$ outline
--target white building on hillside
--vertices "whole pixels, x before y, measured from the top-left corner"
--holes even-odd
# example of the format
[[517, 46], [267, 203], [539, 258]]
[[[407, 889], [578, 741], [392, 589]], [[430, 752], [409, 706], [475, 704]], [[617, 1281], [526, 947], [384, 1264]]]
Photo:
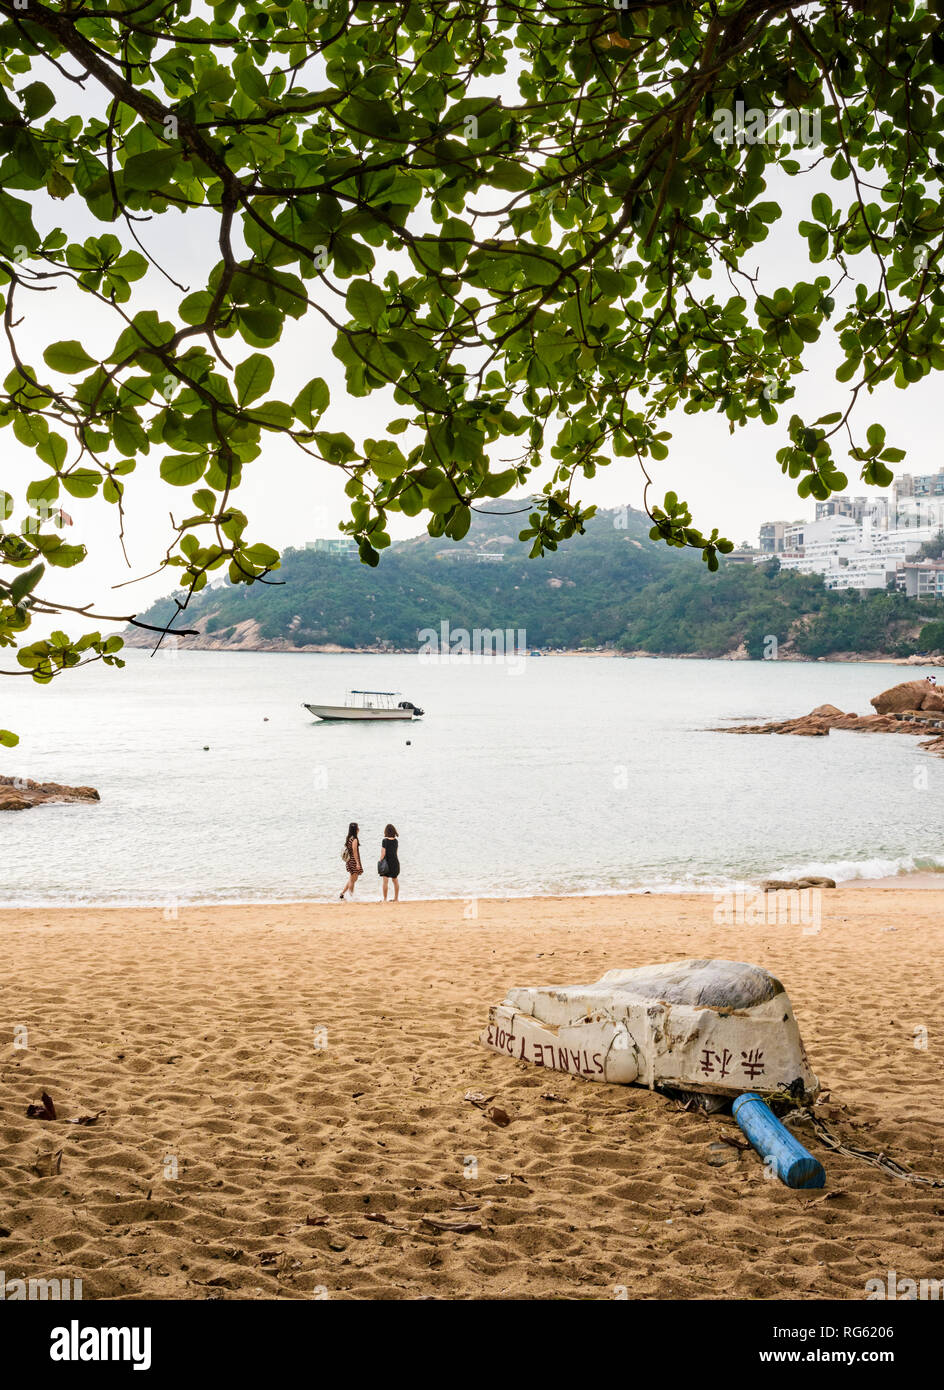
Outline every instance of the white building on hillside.
[[936, 535], [936, 525], [906, 525], [887, 529], [874, 525], [871, 516], [865, 515], [859, 523], [844, 515], [832, 515], [813, 522], [795, 524], [787, 529], [784, 539], [785, 550], [780, 556], [781, 568], [822, 575], [826, 587], [832, 589], [883, 590], [893, 582], [900, 567], [919, 552], [921, 545]]
[[902, 565], [898, 577], [900, 586], [908, 597], [917, 598], [944, 598], [944, 560], [925, 560]]

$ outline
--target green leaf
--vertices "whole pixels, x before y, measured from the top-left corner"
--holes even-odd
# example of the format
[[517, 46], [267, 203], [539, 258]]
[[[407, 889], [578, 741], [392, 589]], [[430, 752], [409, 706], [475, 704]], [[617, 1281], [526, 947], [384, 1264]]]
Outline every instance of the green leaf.
[[242, 335], [245, 341], [254, 346], [270, 346], [280, 338], [285, 316], [272, 305], [260, 305], [238, 310], [238, 318]]
[[38, 248], [40, 239], [32, 222], [31, 209], [28, 203], [0, 189], [0, 252], [10, 259], [19, 260], [21, 248], [30, 253]]
[[47, 438], [49, 433], [49, 427], [44, 417], [37, 413], [18, 414], [13, 421], [13, 430], [16, 437], [20, 442], [29, 447], [34, 448]]
[[42, 461], [46, 463], [57, 472], [63, 467], [67, 454], [67, 445], [65, 439], [56, 433], [50, 432], [48, 436], [36, 445], [36, 452]]
[[89, 498], [94, 496], [101, 482], [101, 475], [93, 469], [79, 468], [61, 475], [61, 481], [66, 490], [73, 496], [79, 498]]
[[115, 415], [113, 422], [113, 436], [116, 447], [126, 458], [132, 458], [141, 453], [149, 452], [150, 444], [146, 434], [139, 422], [132, 416], [127, 413], [123, 415]]
[[160, 466], [160, 476], [167, 482], [175, 486], [189, 486], [201, 479], [206, 469], [207, 458], [206, 454], [191, 454], [187, 455], [172, 455], [164, 459]]
[[271, 359], [263, 354], [255, 353], [236, 366], [234, 375], [239, 405], [245, 405], [263, 395], [270, 389], [274, 375], [274, 367]]
[[86, 557], [86, 550], [84, 546], [60, 544], [57, 537], [54, 549], [50, 549], [47, 553], [47, 558], [52, 565], [59, 568], [70, 568], [82, 562]]
[[407, 463], [399, 447], [391, 440], [371, 441], [366, 442], [365, 451], [371, 470], [380, 481], [391, 481], [406, 471]]
[[29, 84], [23, 89], [22, 98], [25, 113], [28, 120], [33, 121], [48, 113], [54, 106], [56, 102], [55, 95], [47, 85], [40, 81], [36, 81]]
[[462, 540], [468, 532], [471, 524], [471, 509], [466, 506], [458, 506], [447, 524], [445, 531], [450, 538], [456, 541]]
[[512, 468], [498, 473], [491, 473], [483, 480], [478, 489], [478, 495], [487, 497], [496, 498], [504, 495], [517, 485], [518, 478], [517, 470]]
[[263, 567], [270, 569], [277, 568], [280, 561], [279, 552], [268, 546], [261, 543], [257, 543], [244, 549], [241, 554], [254, 566]]
[[60, 488], [60, 478], [54, 474], [32, 482], [28, 485], [26, 495], [28, 503], [32, 505], [51, 502], [59, 498]]
[[211, 514], [215, 511], [216, 505], [216, 495], [209, 489], [203, 488], [196, 491], [192, 496], [192, 500], [195, 506], [202, 512], [207, 515]]
[[255, 408], [252, 413], [253, 420], [270, 429], [290, 429], [294, 419], [291, 407], [282, 401], [270, 400]]
[[97, 364], [77, 340], [66, 340], [49, 345], [43, 352], [44, 361], [51, 369], [66, 374], [75, 374], [85, 372]]
[[329, 389], [322, 378], [316, 377], [309, 382], [296, 397], [292, 405], [293, 414], [307, 427], [313, 428], [326, 409], [330, 401]]
[[14, 605], [19, 605], [25, 597], [33, 592], [39, 583], [45, 571], [45, 565], [38, 564], [27, 571], [16, 576], [10, 584], [10, 595]]
[[361, 324], [366, 324], [373, 328], [377, 328], [383, 319], [386, 309], [386, 298], [381, 289], [366, 280], [353, 280], [348, 289], [345, 302], [349, 313], [354, 320]]
[[133, 189], [146, 190], [154, 190], [165, 187], [170, 183], [175, 175], [180, 176], [186, 168], [182, 163], [182, 150], [178, 147], [164, 147], [133, 155], [127, 161], [122, 170], [126, 186]]
[[346, 463], [352, 461], [358, 456], [353, 442], [348, 434], [341, 432], [317, 432], [314, 436], [314, 441], [324, 457], [333, 463]]
[[255, 103], [268, 97], [268, 85], [263, 74], [251, 59], [248, 63], [238, 62], [234, 67], [235, 74], [240, 87]]
[[827, 225], [830, 223], [833, 213], [832, 202], [828, 194], [819, 191], [813, 196], [811, 206], [813, 216], [817, 222]]

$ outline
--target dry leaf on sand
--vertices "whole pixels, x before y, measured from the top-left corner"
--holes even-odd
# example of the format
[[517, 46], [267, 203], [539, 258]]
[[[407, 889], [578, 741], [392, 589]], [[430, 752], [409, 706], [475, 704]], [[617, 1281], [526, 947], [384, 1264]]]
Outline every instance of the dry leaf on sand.
[[438, 1231], [457, 1233], [466, 1233], [483, 1229], [483, 1224], [464, 1220], [451, 1221], [428, 1217], [422, 1217], [422, 1223]]
[[57, 1118], [55, 1107], [51, 1097], [44, 1091], [41, 1096], [41, 1104], [31, 1103], [27, 1108], [26, 1113], [27, 1117], [40, 1119], [46, 1121], [51, 1121]]

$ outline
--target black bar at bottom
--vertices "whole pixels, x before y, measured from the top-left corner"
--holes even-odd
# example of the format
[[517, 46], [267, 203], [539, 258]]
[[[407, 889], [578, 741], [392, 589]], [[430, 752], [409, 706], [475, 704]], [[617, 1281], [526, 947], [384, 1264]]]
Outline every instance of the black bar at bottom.
[[[656, 1360], [676, 1375], [688, 1368], [765, 1377], [770, 1369], [827, 1365], [837, 1372], [871, 1367], [897, 1374], [925, 1367], [939, 1346], [944, 1280], [925, 1300], [878, 1299], [859, 1302], [644, 1302], [617, 1299], [589, 1300], [611, 1304], [601, 1321], [600, 1311], [565, 1309], [556, 1301], [395, 1302], [329, 1300], [71, 1303], [6, 1301], [0, 1307], [0, 1360], [7, 1385], [18, 1366], [45, 1384], [82, 1377], [153, 1376], [161, 1384], [202, 1374], [276, 1377], [297, 1368], [299, 1356], [313, 1375], [348, 1362], [360, 1381], [373, 1356], [382, 1375], [396, 1367], [426, 1377], [421, 1365], [435, 1344], [438, 1376], [452, 1373], [443, 1343], [424, 1338], [455, 1327], [462, 1340], [454, 1344], [455, 1372], [468, 1374], [480, 1359], [483, 1370], [506, 1377], [514, 1367], [516, 1337], [531, 1379], [535, 1357], [559, 1369], [557, 1358], [574, 1356], [588, 1371], [610, 1361], [625, 1372], [638, 1356], [637, 1369]], [[504, 1334], [502, 1355], [491, 1337], [497, 1327]], [[586, 1335], [601, 1332], [600, 1342], [587, 1342]]]

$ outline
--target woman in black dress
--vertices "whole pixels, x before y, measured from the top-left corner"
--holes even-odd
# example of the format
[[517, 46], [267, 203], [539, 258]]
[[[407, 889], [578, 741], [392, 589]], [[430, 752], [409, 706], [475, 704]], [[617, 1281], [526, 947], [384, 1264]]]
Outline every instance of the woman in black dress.
[[385, 836], [382, 841], [382, 856], [378, 866], [378, 870], [382, 878], [383, 888], [383, 900], [387, 902], [388, 894], [388, 885], [392, 881], [394, 890], [394, 902], [398, 901], [399, 895], [399, 878], [400, 868], [398, 854], [398, 840], [396, 828], [390, 823], [385, 828]]
[[359, 851], [359, 828], [357, 822], [351, 822], [349, 826], [342, 855], [349, 876], [348, 881], [340, 895], [341, 900], [347, 892], [353, 897], [357, 880], [363, 872]]

